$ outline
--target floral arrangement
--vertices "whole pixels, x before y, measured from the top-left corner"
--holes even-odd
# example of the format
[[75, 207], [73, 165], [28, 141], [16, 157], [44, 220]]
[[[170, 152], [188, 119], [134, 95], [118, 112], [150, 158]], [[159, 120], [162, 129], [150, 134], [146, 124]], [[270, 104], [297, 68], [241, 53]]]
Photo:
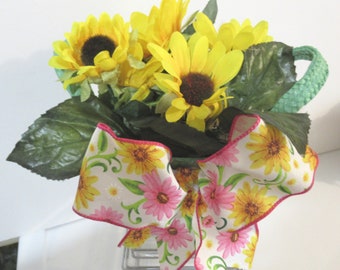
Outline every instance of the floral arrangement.
[[253, 26], [249, 19], [241, 23], [234, 19], [216, 28], [214, 21], [217, 15], [217, 0], [210, 0], [202, 11], [197, 11], [184, 23], [189, 0], [162, 0], [159, 7], [152, 7], [148, 15], [138, 12], [133, 12], [128, 23], [118, 14], [112, 16], [104, 12], [97, 18], [91, 15], [83, 22], [76, 22], [64, 40], [53, 42], [54, 53], [49, 62], [71, 97], [45, 113], [28, 128], [7, 159], [49, 179], [62, 180], [81, 175], [74, 208], [78, 215], [128, 228], [128, 232], [120, 244], [137, 249], [151, 236], [156, 237], [161, 269], [181, 269], [192, 256], [196, 269], [226, 269], [230, 267], [250, 268], [258, 236], [257, 222], [268, 214], [280, 202], [288, 196], [305, 192], [311, 187], [318, 161], [317, 156], [307, 144], [310, 121], [307, 114], [297, 113], [298, 109], [312, 98], [299, 93], [305, 99], [296, 105], [296, 96], [291, 96], [292, 89], [299, 87], [294, 63], [300, 53], [316, 63], [319, 80], [308, 85], [317, 92], [327, 77], [327, 66], [314, 48], [293, 48], [281, 42], [274, 41], [268, 33], [268, 23], [262, 21]]

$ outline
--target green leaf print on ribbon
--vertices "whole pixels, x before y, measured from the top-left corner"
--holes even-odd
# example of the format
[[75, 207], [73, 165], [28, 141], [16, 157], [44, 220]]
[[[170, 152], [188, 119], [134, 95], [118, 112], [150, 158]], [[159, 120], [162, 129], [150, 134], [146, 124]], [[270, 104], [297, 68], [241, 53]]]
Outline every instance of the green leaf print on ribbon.
[[[142, 217], [141, 219], [138, 215], [133, 221], [132, 216], [133, 213], [140, 215], [139, 210], [140, 205], [146, 201], [146, 198], [142, 198], [142, 199], [134, 203], [129, 205], [125, 205], [121, 203], [122, 208], [126, 210], [128, 210], [128, 217], [130, 222], [134, 224], [138, 224], [142, 222]], [[142, 196], [144, 195], [144, 191], [143, 191], [138, 187], [143, 184], [141, 181], [139, 181], [123, 178], [118, 178], [118, 179], [124, 186], [128, 190], [133, 194]]]
[[[163, 241], [158, 241], [157, 243], [157, 247], [159, 248], [164, 244], [164, 249], [163, 255], [159, 262], [162, 263], [166, 262], [171, 265], [175, 266], [179, 264], [180, 260], [180, 258], [179, 256], [175, 256], [171, 253], [169, 251], [167, 243]], [[172, 257], [174, 261], [171, 261], [171, 259]]]
[[223, 259], [221, 257], [217, 256], [210, 256], [207, 261], [207, 265], [209, 270], [226, 270], [228, 269], [227, 265]]
[[224, 183], [224, 187], [230, 186], [231, 184], [232, 188], [233, 188], [245, 177], [249, 175], [245, 173], [238, 173], [236, 174], [235, 174], [229, 177], [229, 179]]
[[282, 171], [282, 168], [280, 168], [278, 175], [273, 179], [272, 180], [264, 179], [253, 178], [253, 182], [259, 185], [265, 185], [269, 190], [270, 188], [270, 186], [279, 186], [286, 180], [287, 176], [287, 172], [285, 171], [283, 175]]

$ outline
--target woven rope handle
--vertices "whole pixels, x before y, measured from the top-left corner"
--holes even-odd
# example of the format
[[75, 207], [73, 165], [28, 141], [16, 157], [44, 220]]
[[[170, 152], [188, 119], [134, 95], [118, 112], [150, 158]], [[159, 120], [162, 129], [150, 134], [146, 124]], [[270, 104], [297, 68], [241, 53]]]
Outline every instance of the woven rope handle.
[[301, 46], [293, 49], [293, 55], [295, 60], [307, 60], [311, 62], [306, 72], [302, 78], [296, 82], [292, 88], [282, 96], [272, 109], [272, 111], [277, 112], [284, 112], [293, 113], [297, 112], [312, 99], [313, 99], [320, 90], [324, 84], [327, 78], [328, 74], [328, 66], [326, 62], [322, 56], [315, 48], [308, 46]]

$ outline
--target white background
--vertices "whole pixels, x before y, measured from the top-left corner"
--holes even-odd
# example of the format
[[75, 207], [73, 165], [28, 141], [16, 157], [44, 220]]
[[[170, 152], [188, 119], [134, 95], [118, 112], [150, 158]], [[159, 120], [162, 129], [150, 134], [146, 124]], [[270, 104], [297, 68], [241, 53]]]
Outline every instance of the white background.
[[[114, 14], [119, 13], [128, 19], [130, 12], [138, 10], [147, 13], [152, 5], [161, 2], [154, 0], [30, 0], [0, 0], [0, 25], [1, 29], [0, 66], [1, 99], [0, 128], [1, 133], [0, 162], [0, 244], [15, 238], [27, 236], [48, 228], [79, 219], [71, 210], [78, 179], [72, 179], [62, 182], [48, 181], [16, 165], [5, 160], [22, 134], [32, 122], [48, 109], [69, 97], [58, 82], [54, 72], [47, 64], [52, 52], [52, 41], [63, 39], [63, 33], [70, 31], [73, 21], [83, 21], [90, 14], [98, 15], [104, 11]], [[311, 45], [319, 49], [329, 64], [330, 74], [327, 82], [316, 98], [300, 111], [309, 113], [313, 121], [310, 137], [310, 144], [321, 156], [321, 162], [314, 188], [307, 194], [287, 200], [260, 224], [260, 238], [253, 269], [257, 270], [282, 269], [337, 269], [340, 264], [340, 182], [339, 174], [340, 151], [333, 151], [340, 148], [340, 93], [339, 89], [340, 53], [339, 47], [340, 33], [339, 1], [294, 0], [278, 1], [273, 0], [239, 1], [218, 0], [219, 10], [217, 25], [234, 17], [240, 21], [249, 17], [254, 24], [261, 20], [267, 20], [269, 24], [269, 32], [276, 41], [282, 41], [291, 46]], [[189, 6], [188, 15], [205, 5], [206, 1], [192, 0]], [[74, 242], [70, 243], [65, 235], [65, 247], [73, 247]], [[86, 259], [82, 252], [78, 252], [78, 257]], [[113, 245], [117, 245], [118, 239], [112, 239]], [[29, 248], [34, 251], [34, 245]], [[27, 267], [22, 269], [35, 269]], [[72, 268], [78, 270], [85, 268]]]

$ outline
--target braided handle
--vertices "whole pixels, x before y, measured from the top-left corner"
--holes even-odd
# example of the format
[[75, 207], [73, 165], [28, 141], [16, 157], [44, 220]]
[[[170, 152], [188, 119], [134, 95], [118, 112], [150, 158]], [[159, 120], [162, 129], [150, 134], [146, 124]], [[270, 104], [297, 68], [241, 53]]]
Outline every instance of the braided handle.
[[326, 62], [322, 56], [315, 48], [308, 46], [302, 46], [293, 49], [293, 55], [296, 60], [307, 60], [311, 61], [311, 62], [306, 72], [302, 78], [294, 84], [292, 88], [282, 96], [272, 109], [271, 111], [278, 112], [284, 112], [293, 113], [297, 112], [313, 98], [320, 90], [324, 84], [327, 78], [328, 74], [328, 66]]

